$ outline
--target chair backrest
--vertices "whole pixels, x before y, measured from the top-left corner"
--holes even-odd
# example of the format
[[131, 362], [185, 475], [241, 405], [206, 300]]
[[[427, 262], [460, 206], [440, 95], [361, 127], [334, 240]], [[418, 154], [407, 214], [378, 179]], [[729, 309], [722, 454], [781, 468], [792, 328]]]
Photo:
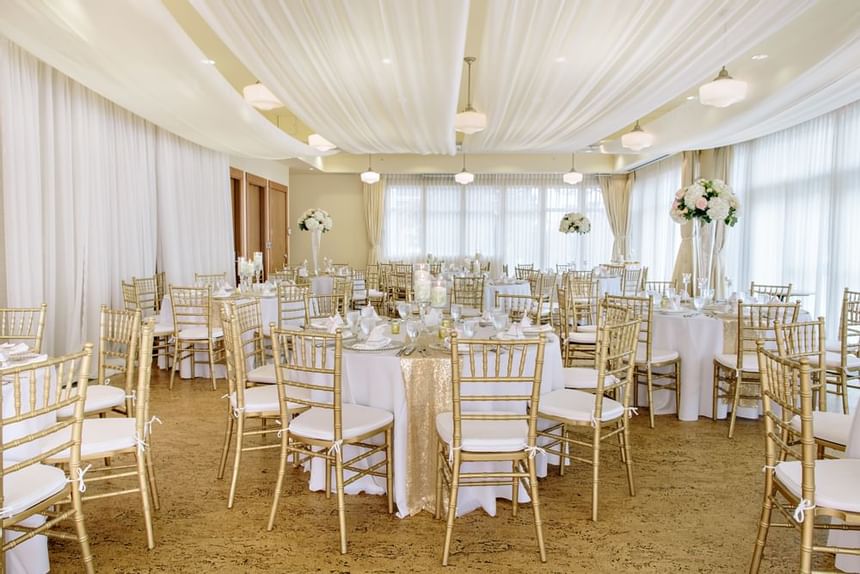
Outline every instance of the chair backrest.
[[157, 295], [156, 299], [157, 303], [156, 311], [160, 311], [162, 302], [164, 298], [167, 293], [167, 288], [166, 273], [163, 271], [159, 272], [156, 272], [155, 277], [156, 281]]
[[624, 296], [606, 295], [605, 300], [608, 304], [628, 309], [632, 317], [640, 319], [640, 326], [637, 336], [637, 342], [642, 344], [645, 350], [645, 361], [651, 362], [652, 344], [652, 333], [653, 311], [652, 301], [650, 297]]
[[860, 301], [846, 301], [844, 304], [842, 324], [840, 331], [840, 365], [843, 372], [848, 368], [848, 360], [849, 356], [860, 357]]
[[25, 342], [29, 344], [33, 352], [40, 354], [47, 312], [47, 304], [44, 303], [36, 307], [0, 308], [0, 342]]
[[840, 316], [839, 335], [841, 338], [842, 331], [845, 323], [845, 319], [847, 308], [847, 304], [853, 302], [860, 302], [860, 291], [853, 291], [846, 287], [843, 292], [842, 304], [840, 310]]
[[529, 271], [533, 270], [535, 264], [517, 264], [515, 267], [515, 272], [516, 278], [522, 280], [527, 279]]
[[351, 276], [335, 276], [333, 280], [333, 288], [332, 293], [342, 297], [342, 306], [338, 310], [339, 313], [345, 314], [350, 308], [353, 295], [354, 281]]
[[775, 327], [776, 323], [787, 324], [796, 322], [800, 308], [800, 302], [794, 303], [738, 304], [736, 365], [743, 365], [743, 354], [748, 353], [755, 353], [760, 340], [768, 349], [776, 349], [776, 336]]
[[605, 264], [601, 267], [603, 267], [605, 276], [610, 277], [622, 277], [625, 269], [625, 264]]
[[[799, 322], [784, 324], [777, 322], [774, 327], [778, 355], [798, 362], [804, 358], [811, 364], [810, 370], [813, 378], [813, 388], [823, 388], [826, 374], [826, 366], [825, 323], [823, 317], [819, 317], [816, 321]], [[826, 411], [826, 393], [822, 392], [819, 396], [819, 408]]]
[[244, 356], [241, 333], [239, 326], [239, 321], [235, 314], [235, 304], [223, 304], [220, 310], [221, 322], [224, 336], [225, 359], [228, 387], [228, 396], [235, 393], [235, 409], [240, 410], [245, 409], [245, 397], [244, 393], [247, 383], [247, 367]]
[[132, 281], [134, 286], [137, 302], [142, 312], [143, 317], [147, 317], [155, 314], [160, 307], [160, 303], [161, 299], [159, 298], [157, 281], [155, 277], [133, 278]]
[[209, 274], [205, 273], [195, 273], [195, 285], [208, 286], [215, 288], [219, 287], [222, 283], [226, 281], [226, 272]]
[[212, 339], [211, 302], [211, 286], [199, 287], [180, 287], [169, 285], [170, 299], [173, 310], [174, 331], [181, 339], [181, 333], [184, 329], [193, 328], [198, 329], [202, 328], [206, 330], [208, 339]]
[[623, 266], [622, 279], [621, 283], [622, 295], [636, 295], [640, 292], [643, 270], [641, 267]]
[[483, 309], [484, 287], [484, 281], [483, 277], [461, 277], [455, 276], [453, 279], [452, 302], [458, 304], [479, 309]]
[[317, 332], [303, 332], [287, 331], [275, 328], [272, 332], [272, 344], [275, 363], [276, 380], [281, 408], [281, 420], [282, 428], [287, 428], [289, 423], [288, 404], [316, 407], [333, 411], [333, 434], [335, 442], [342, 440], [342, 335], [340, 330], [333, 334]]
[[[780, 356], [773, 350], [767, 350], [762, 342], [757, 348], [758, 363], [761, 380], [763, 403], [765, 414], [766, 469], [774, 469], [777, 463], [793, 459], [802, 461], [801, 470], [801, 484], [802, 498], [814, 504], [815, 485], [814, 480], [816, 452], [812, 414], [812, 393], [809, 363], [805, 357], [799, 361]], [[799, 431], [791, 422], [796, 415], [801, 422]]]
[[[4, 494], [5, 475], [20, 471], [37, 464], [45, 464], [46, 460], [63, 451], [69, 450], [69, 476], [77, 478], [80, 465], [80, 445], [92, 347], [88, 342], [81, 351], [53, 359], [14, 368], [0, 369], [0, 376], [3, 380], [3, 396], [9, 399], [2, 401], [2, 432], [0, 438], [0, 507], [6, 509]], [[59, 411], [68, 408], [74, 409], [74, 416], [67, 418], [58, 418]], [[61, 442], [57, 438], [57, 433], [67, 433], [67, 438]]]
[[123, 281], [122, 280], [121, 285], [124, 307], [125, 309], [130, 310], [140, 309], [139, 301], [138, 301], [136, 289], [134, 284]]
[[144, 321], [140, 330], [139, 346], [137, 359], [138, 363], [134, 407], [133, 413], [135, 418], [136, 436], [145, 442], [149, 434], [148, 430], [151, 425], [150, 416], [150, 397], [153, 343], [156, 318], [149, 318]]
[[753, 295], [758, 295], [763, 294], [772, 297], [777, 297], [780, 301], [785, 302], [789, 300], [792, 290], [792, 284], [782, 285], [772, 284], [774, 285], [756, 284], [755, 282], [751, 282], [749, 293]]
[[366, 289], [380, 290], [380, 266], [377, 264], [369, 264], [366, 268], [364, 274], [365, 283]]
[[644, 281], [644, 291], [649, 292], [654, 292], [662, 296], [666, 293], [668, 289], [674, 289], [674, 283], [671, 281]]
[[462, 446], [462, 421], [496, 420], [513, 422], [524, 421], [528, 424], [527, 443], [522, 445], [523, 449], [536, 447], [536, 424], [544, 359], [545, 338], [510, 341], [466, 339], [459, 342], [455, 331], [451, 332], [451, 346], [453, 425], [452, 447], [456, 450]]
[[[592, 424], [599, 427], [602, 416], [603, 401], [606, 396], [623, 403], [625, 410], [625, 417], [629, 416], [628, 410], [632, 397], [632, 392], [635, 381], [635, 368], [637, 344], [640, 322], [635, 316], [621, 323], [607, 320], [598, 327], [596, 362], [598, 372]], [[617, 312], [610, 305], [606, 315]]]
[[563, 341], [567, 340], [571, 333], [578, 331], [581, 325], [591, 324], [591, 310], [589, 304], [568, 295], [569, 291], [560, 286], [557, 289], [557, 296], [559, 308], [559, 333]]
[[504, 310], [508, 315], [512, 321], [520, 321], [524, 316], [528, 316], [533, 322], [537, 323], [540, 318], [541, 299], [538, 297], [530, 295], [504, 293], [496, 292], [494, 307]]
[[343, 295], [334, 293], [329, 295], [306, 295], [305, 300], [305, 325], [309, 324], [311, 320], [315, 319], [331, 317], [340, 314], [343, 309], [346, 309], [346, 302]]
[[133, 416], [130, 407], [132, 403], [130, 399], [135, 384], [134, 373], [134, 368], [140, 336], [141, 320], [141, 310], [128, 310], [112, 309], [103, 304], [100, 311], [100, 325], [98, 367], [98, 383], [103, 384], [110, 383], [115, 376], [121, 378], [126, 394], [129, 398], [126, 402], [126, 415]]
[[440, 275], [442, 272], [442, 263], [430, 263], [430, 273], [433, 275]]
[[569, 264], [556, 264], [556, 273], [561, 275], [566, 273], [570, 271], [572, 266]]
[[282, 270], [275, 271], [269, 274], [269, 280], [273, 281], [276, 285], [284, 282], [295, 282], [295, 271], [291, 269], [284, 269]]
[[238, 344], [246, 366], [253, 368], [264, 365], [265, 361], [264, 348], [264, 332], [262, 322], [261, 305], [258, 297], [248, 300], [241, 300], [231, 304], [230, 313], [234, 321], [239, 334]]
[[411, 281], [411, 277], [413, 270], [413, 265], [409, 264], [395, 263], [393, 266], [393, 271], [398, 274], [404, 274], [409, 276]]
[[305, 325], [306, 317], [306, 306], [307, 290], [306, 288], [285, 284], [278, 284], [277, 290], [278, 308], [278, 326], [283, 329], [288, 326], [301, 327]]
[[564, 272], [562, 275], [562, 285], [566, 285], [567, 283], [572, 281], [583, 282], [591, 282], [593, 278], [593, 271], [589, 270], [576, 270], [572, 269]]

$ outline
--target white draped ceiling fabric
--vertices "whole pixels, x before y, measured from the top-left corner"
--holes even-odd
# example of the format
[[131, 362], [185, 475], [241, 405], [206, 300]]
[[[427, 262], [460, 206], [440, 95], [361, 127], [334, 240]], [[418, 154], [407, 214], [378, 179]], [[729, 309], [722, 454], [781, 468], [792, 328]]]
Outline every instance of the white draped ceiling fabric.
[[239, 156], [273, 159], [321, 154], [278, 129], [249, 105], [213, 66], [201, 63], [206, 57], [178, 24], [160, 1], [142, 1], [88, 0], [84, 2], [71, 2], [63, 0], [4, 0], [0, 12], [0, 33], [51, 66], [128, 110], [184, 138], [208, 148]]
[[470, 3], [460, 0], [358, 0], [330, 2], [299, 0], [272, 2], [261, 0], [191, 0], [192, 4], [235, 55], [302, 121], [343, 150], [355, 153], [406, 153], [453, 154], [455, 150], [454, 127]]
[[216, 272], [232, 270], [232, 233], [228, 159], [225, 154], [209, 150], [182, 139], [117, 106], [31, 56], [7, 40], [0, 38], [0, 153], [2, 157], [2, 252], [6, 273], [1, 277], [8, 306], [49, 305], [44, 349], [53, 355], [78, 349], [85, 341], [98, 342], [100, 305], [123, 306], [120, 281], [151, 275], [160, 267], [171, 282], [190, 283], [194, 271]]
[[488, 3], [474, 87], [474, 106], [488, 115], [488, 127], [465, 141], [467, 151], [500, 152], [568, 151], [583, 148], [621, 129], [710, 78], [723, 66], [787, 24], [814, 3], [810, 0], [787, 2], [783, 0], [654, 1], [603, 0], [599, 2], [552, 0], [533, 2], [521, 0], [499, 0]]

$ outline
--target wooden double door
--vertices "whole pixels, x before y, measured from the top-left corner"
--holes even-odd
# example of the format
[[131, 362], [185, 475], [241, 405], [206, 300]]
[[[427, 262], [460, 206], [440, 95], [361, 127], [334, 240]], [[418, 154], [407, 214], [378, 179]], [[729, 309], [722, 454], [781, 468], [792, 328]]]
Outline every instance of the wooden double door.
[[233, 210], [234, 246], [237, 256], [252, 257], [254, 252], [263, 252], [265, 276], [282, 268], [288, 261], [289, 206], [288, 201], [288, 187], [284, 185], [231, 167], [231, 181]]

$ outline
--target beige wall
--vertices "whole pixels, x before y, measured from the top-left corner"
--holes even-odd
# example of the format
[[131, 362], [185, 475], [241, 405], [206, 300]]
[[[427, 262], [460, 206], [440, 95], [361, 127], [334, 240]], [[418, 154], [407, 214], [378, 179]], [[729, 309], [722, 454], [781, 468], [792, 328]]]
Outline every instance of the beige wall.
[[293, 173], [290, 179], [289, 196], [291, 225], [290, 246], [291, 261], [295, 264], [299, 264], [305, 259], [311, 262], [311, 234], [298, 229], [297, 220], [304, 211], [311, 208], [319, 208], [328, 212], [332, 217], [334, 224], [331, 232], [323, 234], [320, 251], [320, 265], [323, 257], [329, 257], [337, 263], [346, 263], [357, 268], [365, 268], [369, 246], [363, 210], [362, 184], [358, 174], [349, 174]]
[[230, 156], [230, 165], [239, 170], [285, 185], [289, 186], [290, 173], [290, 169], [287, 163], [276, 160], [269, 160], [249, 158], [234, 157]]

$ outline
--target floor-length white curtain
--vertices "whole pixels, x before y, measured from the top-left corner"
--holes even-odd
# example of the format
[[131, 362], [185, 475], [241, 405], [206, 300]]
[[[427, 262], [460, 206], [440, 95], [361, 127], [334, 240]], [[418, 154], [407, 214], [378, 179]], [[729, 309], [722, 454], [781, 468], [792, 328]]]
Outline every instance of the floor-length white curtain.
[[681, 241], [677, 225], [668, 215], [675, 194], [681, 186], [682, 158], [681, 154], [677, 154], [651, 164], [636, 171], [630, 199], [630, 209], [629, 252], [650, 269], [648, 274], [649, 280], [671, 280], [675, 257]]
[[830, 335], [836, 332], [842, 290], [846, 287], [860, 289], [860, 266], [856, 262], [856, 247], [860, 238], [856, 219], [860, 211], [860, 103], [855, 103], [790, 129], [734, 146], [729, 178], [740, 197], [742, 207], [738, 225], [729, 233], [726, 248], [727, 273], [734, 283], [733, 289], [744, 291], [752, 280], [764, 283], [793, 283], [795, 290], [814, 292], [814, 296], [804, 302], [814, 316], [826, 315]]
[[229, 184], [229, 160], [226, 155], [197, 145], [164, 130], [158, 130], [157, 140], [158, 256], [159, 269], [165, 271], [169, 282], [180, 284], [192, 284], [195, 273], [226, 273], [228, 278], [232, 277], [234, 248], [231, 198]]
[[[157, 239], [158, 221], [170, 214], [173, 204], [186, 197], [185, 221], [177, 222], [180, 236], [188, 238], [202, 228], [193, 242], [184, 244], [189, 268], [217, 262], [221, 271], [229, 264], [232, 242], [226, 157], [177, 138], [114, 104], [34, 58], [7, 40], [0, 39], [0, 153], [2, 157], [2, 250], [6, 304], [14, 306], [49, 304], [44, 350], [52, 354], [78, 349], [84, 341], [98, 341], [98, 317], [101, 304], [122, 307], [120, 281], [152, 274], [156, 269]], [[171, 263], [178, 257], [166, 248], [160, 257]]]
[[[613, 239], [597, 178], [589, 175], [577, 187], [564, 184], [558, 174], [479, 174], [471, 185], [459, 185], [449, 176], [423, 175], [390, 175], [387, 180], [383, 227], [382, 256], [388, 260], [422, 260], [427, 254], [450, 260], [477, 253], [499, 264], [534, 263], [545, 269], [560, 263], [574, 262], [579, 266], [591, 266], [610, 260]], [[591, 219], [592, 229], [588, 235], [562, 235], [557, 229], [562, 216], [569, 211], [583, 212]]]

